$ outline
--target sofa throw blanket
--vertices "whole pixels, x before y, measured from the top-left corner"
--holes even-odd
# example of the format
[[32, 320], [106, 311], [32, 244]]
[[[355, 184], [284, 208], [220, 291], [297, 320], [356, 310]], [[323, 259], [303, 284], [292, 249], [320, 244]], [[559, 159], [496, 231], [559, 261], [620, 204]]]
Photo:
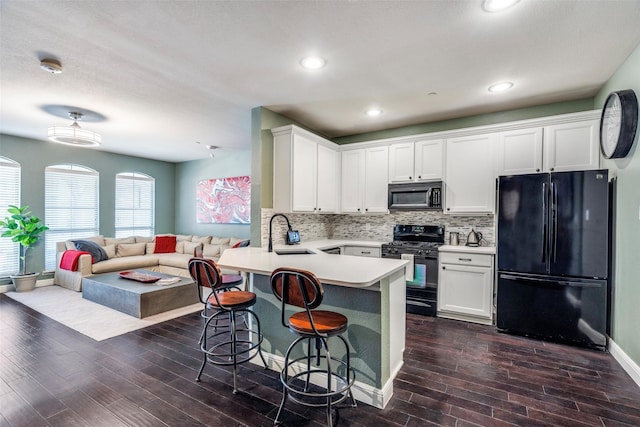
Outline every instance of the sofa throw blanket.
[[88, 251], [71, 250], [66, 250], [63, 254], [61, 258], [60, 264], [60, 268], [71, 271], [76, 271], [78, 267], [78, 262], [81, 255], [86, 254], [92, 255]]
[[98, 244], [92, 241], [86, 240], [72, 240], [76, 250], [89, 252], [92, 255], [93, 263], [97, 263], [109, 259], [109, 258], [105, 250]]

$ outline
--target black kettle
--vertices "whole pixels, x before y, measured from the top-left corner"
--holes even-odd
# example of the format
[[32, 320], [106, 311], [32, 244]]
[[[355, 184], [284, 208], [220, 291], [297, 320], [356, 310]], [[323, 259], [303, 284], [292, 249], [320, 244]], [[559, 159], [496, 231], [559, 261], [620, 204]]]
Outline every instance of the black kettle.
[[480, 246], [480, 242], [482, 239], [482, 233], [478, 232], [476, 232], [472, 229], [470, 233], [468, 234], [467, 239], [466, 246], [469, 246], [476, 247]]

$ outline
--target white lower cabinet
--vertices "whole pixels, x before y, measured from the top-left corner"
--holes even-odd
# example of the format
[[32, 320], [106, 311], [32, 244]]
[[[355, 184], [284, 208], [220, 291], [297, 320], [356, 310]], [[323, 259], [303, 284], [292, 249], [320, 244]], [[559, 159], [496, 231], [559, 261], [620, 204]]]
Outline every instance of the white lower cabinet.
[[492, 254], [484, 254], [461, 252], [440, 252], [439, 256], [438, 297], [437, 305], [438, 311], [438, 316], [484, 324], [492, 324], [492, 313], [494, 270], [494, 258]]
[[381, 249], [376, 247], [351, 246], [345, 246], [343, 252], [344, 255], [360, 256], [367, 257], [374, 257], [381, 258]]

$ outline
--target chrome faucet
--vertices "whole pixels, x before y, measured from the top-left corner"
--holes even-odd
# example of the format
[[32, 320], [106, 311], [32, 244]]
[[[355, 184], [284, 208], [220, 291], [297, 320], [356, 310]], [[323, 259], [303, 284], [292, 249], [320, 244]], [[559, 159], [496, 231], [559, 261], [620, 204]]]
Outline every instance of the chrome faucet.
[[272, 223], [275, 217], [281, 216], [285, 219], [287, 223], [288, 231], [292, 230], [289, 220], [285, 215], [280, 213], [276, 213], [270, 218], [269, 225], [268, 249], [268, 252], [273, 252], [272, 233]]

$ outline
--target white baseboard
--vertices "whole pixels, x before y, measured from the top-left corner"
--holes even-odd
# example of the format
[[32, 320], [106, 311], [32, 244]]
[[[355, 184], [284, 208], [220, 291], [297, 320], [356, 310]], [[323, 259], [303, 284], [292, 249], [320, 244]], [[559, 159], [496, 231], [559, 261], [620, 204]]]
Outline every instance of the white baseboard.
[[640, 366], [633, 361], [612, 339], [609, 339], [609, 351], [610, 353], [622, 367], [631, 377], [640, 388]]
[[[353, 395], [356, 400], [378, 408], [383, 409], [389, 401], [393, 394], [393, 378], [389, 379], [384, 386], [380, 389], [370, 385], [357, 381], [357, 374], [356, 379], [351, 389]], [[267, 363], [268, 368], [277, 372], [281, 372], [284, 365], [284, 357], [262, 351]], [[290, 365], [292, 372], [301, 372], [305, 367], [302, 363]], [[313, 375], [311, 377], [311, 383], [321, 386], [325, 385], [323, 380], [317, 375], [315, 379]], [[251, 362], [262, 367], [262, 361], [258, 355], [251, 360]]]
[[[54, 283], [53, 278], [51, 278], [47, 279], [37, 280], [36, 285], [36, 287], [41, 287], [54, 285]], [[14, 291], [14, 286], [11, 284], [7, 284], [3, 285], [0, 285], [0, 293], [4, 293], [12, 291]]]

